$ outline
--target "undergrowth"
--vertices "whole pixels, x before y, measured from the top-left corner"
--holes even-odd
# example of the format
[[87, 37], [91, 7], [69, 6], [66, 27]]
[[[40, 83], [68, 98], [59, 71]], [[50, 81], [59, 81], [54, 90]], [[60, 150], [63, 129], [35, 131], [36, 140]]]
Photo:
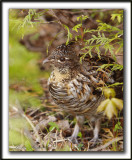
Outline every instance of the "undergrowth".
[[[45, 72], [41, 72], [37, 64], [37, 63], [41, 56], [39, 53], [30, 52], [23, 46], [19, 43], [19, 39], [24, 37], [24, 35], [36, 32], [40, 25], [47, 23], [41, 18], [48, 13], [49, 9], [44, 9], [39, 11], [35, 9], [29, 9], [27, 14], [24, 18], [22, 17], [17, 17], [20, 10], [14, 9], [10, 9], [9, 12], [9, 111], [11, 116], [9, 118], [9, 151], [22, 150], [30, 151], [34, 151], [33, 145], [27, 130], [31, 130], [35, 132], [35, 129], [32, 123], [26, 115], [25, 113], [28, 107], [35, 108], [41, 108], [42, 104], [43, 89], [40, 85], [39, 80], [42, 77], [48, 78], [49, 73]], [[105, 64], [99, 67], [102, 69], [106, 69], [111, 67], [111, 71], [119, 71], [123, 70], [123, 65], [116, 63], [116, 55], [123, 52], [123, 30], [117, 27], [123, 23], [123, 10], [121, 10], [117, 13], [111, 14], [111, 24], [103, 23], [103, 17], [105, 16], [103, 12], [99, 12], [100, 18], [102, 20], [97, 20], [98, 25], [97, 29], [91, 29], [84, 27], [84, 22], [90, 18], [89, 15], [81, 15], [77, 17], [77, 24], [71, 28], [64, 24], [62, 24], [57, 20], [53, 23], [59, 23], [62, 27], [67, 33], [67, 37], [66, 46], [72, 40], [76, 41], [81, 40], [83, 44], [82, 50], [82, 55], [80, 59], [80, 63], [83, 63], [83, 60], [88, 53], [92, 58], [92, 52], [95, 51], [101, 59], [101, 55], [100, 46], [105, 50], [105, 54], [110, 53], [113, 58], [115, 62], [114, 64]], [[118, 82], [111, 85], [107, 86], [106, 95], [106, 100], [102, 103], [98, 109], [98, 111], [104, 111], [110, 120], [115, 114], [117, 117], [117, 109], [122, 111], [123, 105], [123, 101], [115, 98], [114, 90], [111, 90], [111, 88], [119, 85], [123, 85], [123, 82], [119, 83]], [[54, 122], [50, 122], [49, 134], [55, 129], [60, 132], [58, 125]], [[63, 148], [59, 147], [56, 148], [56, 151], [71, 151], [71, 147], [66, 144]], [[122, 127], [119, 120], [115, 125], [114, 130], [117, 134], [119, 129]], [[94, 35], [89, 39], [85, 39], [85, 34], [89, 33]], [[77, 147], [77, 151], [81, 151], [83, 144], [81, 144]], [[91, 17], [94, 17], [97, 13], [93, 11]], [[82, 134], [83, 133], [79, 132], [78, 137], [82, 138]], [[49, 47], [53, 41], [53, 39], [47, 47], [47, 53]], [[113, 95], [112, 99], [109, 99], [109, 95]], [[13, 116], [15, 112], [19, 114], [17, 116]], [[40, 138], [38, 134], [36, 134], [36, 139]], [[48, 148], [49, 142], [48, 140], [46, 148]], [[56, 38], [60, 32], [55, 35]], [[113, 148], [115, 148], [115, 144], [113, 144]], [[25, 12], [22, 9], [21, 12]], [[106, 36], [106, 32], [109, 34]]]

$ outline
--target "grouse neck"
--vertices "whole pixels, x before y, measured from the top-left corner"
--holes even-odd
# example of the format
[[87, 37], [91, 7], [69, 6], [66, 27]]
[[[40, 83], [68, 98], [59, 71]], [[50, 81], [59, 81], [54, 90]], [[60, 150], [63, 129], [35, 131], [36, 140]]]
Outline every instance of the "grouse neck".
[[60, 82], [62, 82], [66, 80], [70, 80], [71, 78], [71, 70], [67, 69], [63, 70], [57, 69], [59, 68], [54, 68], [53, 72], [55, 79], [55, 81]]

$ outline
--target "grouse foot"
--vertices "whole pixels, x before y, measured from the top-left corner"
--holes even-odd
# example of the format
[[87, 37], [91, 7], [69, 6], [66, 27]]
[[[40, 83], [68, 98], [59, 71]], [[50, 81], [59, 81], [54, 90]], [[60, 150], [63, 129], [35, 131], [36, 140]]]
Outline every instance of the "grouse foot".
[[94, 138], [96, 137], [92, 138], [89, 142], [91, 143], [92, 142], [91, 148], [92, 147], [93, 147], [98, 143], [102, 142], [102, 140], [98, 138]]
[[70, 142], [74, 144], [78, 144], [78, 141], [76, 137], [71, 136], [67, 138]]

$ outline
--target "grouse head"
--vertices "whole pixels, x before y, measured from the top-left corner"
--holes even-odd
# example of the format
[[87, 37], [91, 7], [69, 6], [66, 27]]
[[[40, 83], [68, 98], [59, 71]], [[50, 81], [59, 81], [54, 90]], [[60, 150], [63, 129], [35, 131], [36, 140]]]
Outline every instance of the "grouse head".
[[71, 43], [67, 45], [65, 44], [63, 44], [59, 46], [50, 54], [48, 58], [46, 58], [43, 62], [43, 64], [48, 62], [49, 63], [54, 67], [52, 68], [57, 68], [59, 71], [60, 72], [63, 74], [69, 70], [71, 70], [80, 66], [79, 57], [77, 54], [76, 49], [74, 48], [75, 46]]

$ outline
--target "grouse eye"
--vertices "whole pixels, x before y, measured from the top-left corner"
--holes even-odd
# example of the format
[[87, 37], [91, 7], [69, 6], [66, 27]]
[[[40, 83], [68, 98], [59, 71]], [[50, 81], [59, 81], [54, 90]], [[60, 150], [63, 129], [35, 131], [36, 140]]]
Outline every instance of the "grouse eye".
[[61, 62], [64, 62], [65, 60], [64, 56], [63, 58], [62, 56], [60, 59]]

